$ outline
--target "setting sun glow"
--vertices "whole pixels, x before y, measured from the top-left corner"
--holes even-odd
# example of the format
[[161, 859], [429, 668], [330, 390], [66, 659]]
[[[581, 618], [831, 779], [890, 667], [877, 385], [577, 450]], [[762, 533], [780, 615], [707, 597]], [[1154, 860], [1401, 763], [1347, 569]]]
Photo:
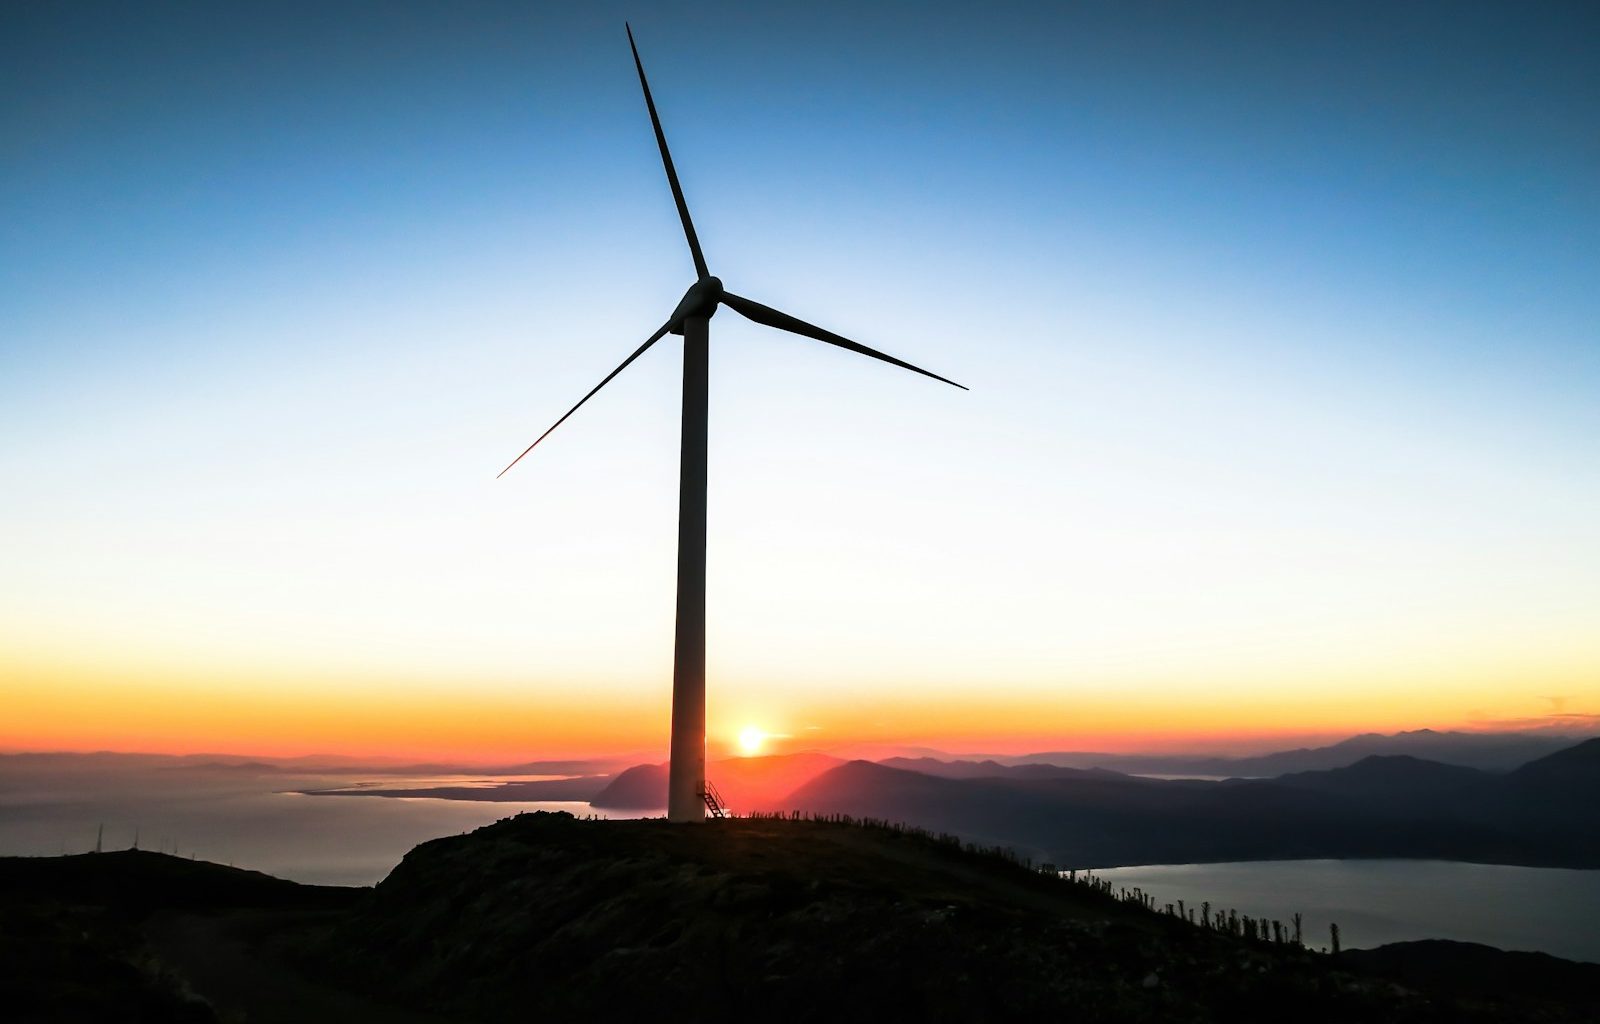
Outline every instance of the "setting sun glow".
[[756, 726], [745, 726], [738, 735], [737, 744], [741, 756], [754, 756], [760, 753], [767, 738], [768, 734]]

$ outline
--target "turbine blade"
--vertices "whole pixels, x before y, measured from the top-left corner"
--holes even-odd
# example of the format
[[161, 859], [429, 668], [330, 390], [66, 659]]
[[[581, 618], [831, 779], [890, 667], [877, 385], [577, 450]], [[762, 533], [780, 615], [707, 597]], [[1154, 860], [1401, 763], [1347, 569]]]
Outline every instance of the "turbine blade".
[[497, 475], [497, 479], [502, 477], [535, 447], [624, 369], [667, 333], [674, 325], [674, 321], [668, 321], [589, 392], [575, 405], [532, 443]]
[[699, 279], [707, 278], [709, 274], [675, 169], [634, 39], [631, 32], [631, 26], [625, 23], [631, 49], [664, 166]]
[[965, 390], [970, 389], [951, 380], [843, 337], [757, 302], [731, 293], [723, 292], [721, 302], [754, 322], [821, 341], [898, 366]]

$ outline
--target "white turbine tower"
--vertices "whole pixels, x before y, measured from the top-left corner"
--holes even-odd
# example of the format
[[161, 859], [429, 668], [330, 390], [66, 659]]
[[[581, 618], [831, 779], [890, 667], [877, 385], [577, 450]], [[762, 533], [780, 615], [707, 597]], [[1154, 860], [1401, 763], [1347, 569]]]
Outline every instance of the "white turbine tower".
[[630, 28], [628, 38], [661, 156], [698, 277], [669, 317], [649, 338], [506, 467], [501, 476], [632, 362], [669, 332], [684, 338], [684, 368], [682, 402], [677, 603], [668, 798], [668, 818], [673, 821], [703, 821], [705, 810], [705, 600], [708, 340], [709, 319], [724, 305], [754, 322], [844, 348], [964, 389], [962, 385], [724, 289], [721, 279], [710, 275], [689, 213]]

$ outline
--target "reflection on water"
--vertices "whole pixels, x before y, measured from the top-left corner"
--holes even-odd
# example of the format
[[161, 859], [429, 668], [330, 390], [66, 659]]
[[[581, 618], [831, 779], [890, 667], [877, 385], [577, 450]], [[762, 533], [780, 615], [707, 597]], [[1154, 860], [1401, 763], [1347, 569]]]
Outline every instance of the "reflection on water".
[[[307, 883], [367, 886], [381, 880], [414, 845], [434, 838], [466, 832], [527, 810], [565, 810], [580, 816], [634, 817], [638, 814], [608, 814], [576, 801], [482, 802], [425, 798], [331, 798], [300, 795], [292, 790], [344, 788], [375, 780], [340, 777], [168, 769], [164, 770], [53, 774], [48, 779], [24, 776], [13, 770], [0, 778], [0, 855], [52, 855], [93, 850], [98, 829], [103, 823], [106, 849], [127, 848], [137, 835], [140, 847], [249, 868]], [[405, 781], [422, 785], [459, 785], [466, 779], [494, 784], [511, 778], [440, 776]], [[395, 780], [387, 776], [376, 783], [388, 788]]]
[[1212, 775], [1202, 774], [1172, 774], [1150, 773], [1135, 773], [1132, 777], [1168, 781], [1199, 781], [1218, 782], [1238, 778], [1249, 779], [1255, 776]]
[[1600, 871], [1536, 868], [1408, 860], [1317, 860], [1130, 867], [1095, 871], [1118, 887], [1138, 887], [1153, 895], [1158, 906], [1181, 899], [1192, 907], [1208, 900], [1214, 907], [1288, 922], [1296, 911], [1303, 912], [1306, 944], [1315, 948], [1327, 945], [1329, 923], [1338, 923], [1343, 947], [1356, 948], [1424, 938], [1445, 938], [1600, 962], [1600, 930], [1594, 923], [1600, 904]]

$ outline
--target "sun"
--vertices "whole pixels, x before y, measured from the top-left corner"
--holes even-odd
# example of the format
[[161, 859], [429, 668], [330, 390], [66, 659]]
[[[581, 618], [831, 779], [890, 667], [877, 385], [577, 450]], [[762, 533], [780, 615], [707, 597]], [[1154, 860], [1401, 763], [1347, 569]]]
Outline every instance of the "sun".
[[769, 734], [755, 726], [746, 726], [738, 733], [737, 742], [741, 756], [754, 756], [760, 752]]

